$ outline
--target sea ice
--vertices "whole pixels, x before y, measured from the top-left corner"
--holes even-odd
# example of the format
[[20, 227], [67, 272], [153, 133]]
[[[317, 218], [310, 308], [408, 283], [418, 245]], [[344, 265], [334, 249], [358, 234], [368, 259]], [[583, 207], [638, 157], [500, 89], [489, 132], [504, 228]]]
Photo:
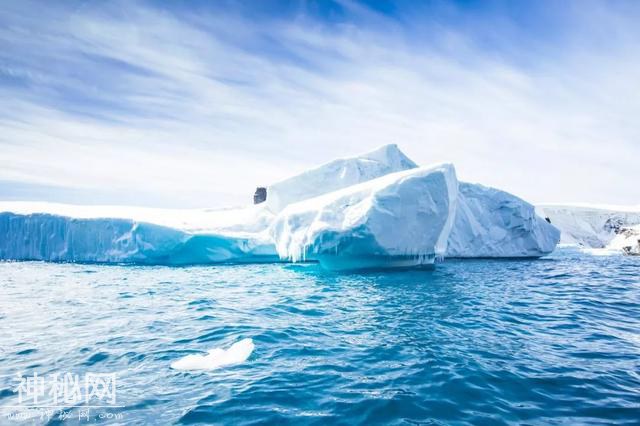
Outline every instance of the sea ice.
[[247, 338], [233, 344], [232, 346], [225, 350], [220, 348], [209, 350], [207, 355], [188, 355], [171, 364], [171, 369], [182, 370], [214, 370], [222, 367], [240, 364], [247, 360], [255, 348], [252, 338]]

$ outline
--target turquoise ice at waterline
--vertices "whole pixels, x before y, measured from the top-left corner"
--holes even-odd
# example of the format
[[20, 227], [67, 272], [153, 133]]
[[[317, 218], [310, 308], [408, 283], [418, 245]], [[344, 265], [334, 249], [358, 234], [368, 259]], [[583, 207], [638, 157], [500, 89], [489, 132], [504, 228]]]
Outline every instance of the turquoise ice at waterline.
[[[316, 264], [289, 265], [283, 264], [189, 267], [185, 268], [9, 262], [0, 263], [0, 312], [2, 324], [12, 324], [0, 334], [0, 411], [17, 403], [15, 373], [118, 372], [118, 402], [123, 424], [253, 424], [257, 423], [336, 424], [372, 423], [575, 424], [637, 424], [640, 407], [640, 277], [640, 258], [620, 256], [591, 256], [575, 250], [561, 249], [541, 260], [447, 260], [432, 271], [356, 274], [333, 274], [322, 271]], [[209, 371], [176, 371], [169, 366], [189, 354], [204, 354], [212, 348], [226, 348], [244, 338], [252, 338], [256, 348], [244, 363]], [[68, 424], [87, 424], [71, 419]]]

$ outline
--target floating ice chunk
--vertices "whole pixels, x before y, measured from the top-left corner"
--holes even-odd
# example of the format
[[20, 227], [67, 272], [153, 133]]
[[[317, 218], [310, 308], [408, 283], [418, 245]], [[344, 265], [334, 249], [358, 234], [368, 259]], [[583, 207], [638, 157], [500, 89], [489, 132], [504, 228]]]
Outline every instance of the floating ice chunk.
[[408, 267], [433, 263], [435, 256], [445, 254], [447, 240], [453, 223], [457, 194], [457, 182], [454, 168], [450, 163], [398, 172], [314, 198], [290, 205], [277, 216], [271, 228], [271, 234], [281, 258], [293, 261], [316, 259], [328, 270]]
[[504, 257], [540, 257], [553, 251], [561, 237], [557, 229], [535, 213], [535, 207], [510, 193], [480, 185], [460, 182], [459, 195], [455, 222], [448, 241], [447, 257], [470, 258], [485, 257], [489, 258]]
[[415, 163], [405, 156], [394, 143], [365, 154], [351, 158], [338, 159], [286, 179], [280, 182], [268, 186], [266, 204], [270, 210], [277, 213], [290, 204], [328, 193], [392, 173], [418, 167]]
[[182, 370], [214, 370], [223, 367], [239, 364], [247, 360], [255, 348], [252, 338], [247, 338], [233, 344], [233, 345], [226, 350], [219, 348], [209, 350], [207, 355], [188, 355], [171, 364], [171, 369]]

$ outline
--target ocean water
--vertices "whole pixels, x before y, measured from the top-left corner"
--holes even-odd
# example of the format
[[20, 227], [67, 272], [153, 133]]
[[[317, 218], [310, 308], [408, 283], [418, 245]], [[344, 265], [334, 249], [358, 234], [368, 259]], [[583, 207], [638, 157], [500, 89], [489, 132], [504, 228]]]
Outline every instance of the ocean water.
[[[17, 424], [10, 414], [17, 412], [19, 378], [32, 375], [105, 373], [116, 374], [117, 407], [67, 409], [64, 418], [57, 411], [19, 424], [87, 424], [86, 413], [91, 423], [122, 424], [363, 424], [466, 424], [640, 424], [640, 258], [586, 254], [562, 248], [547, 259], [515, 261], [446, 261], [432, 271], [355, 274], [328, 274], [312, 264], [294, 265], [282, 264], [175, 268], [0, 262], [0, 424]], [[242, 338], [252, 338], [256, 348], [244, 363], [211, 371], [190, 372], [171, 370], [170, 364], [186, 355], [229, 346]], [[41, 404], [51, 403], [51, 396], [41, 396]]]

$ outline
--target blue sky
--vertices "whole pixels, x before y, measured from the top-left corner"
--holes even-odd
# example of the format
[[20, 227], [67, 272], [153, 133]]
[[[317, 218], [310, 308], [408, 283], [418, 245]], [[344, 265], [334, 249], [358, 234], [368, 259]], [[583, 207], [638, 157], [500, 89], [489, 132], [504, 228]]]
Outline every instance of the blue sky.
[[640, 205], [640, 46], [640, 3], [619, 1], [429, 1], [425, 2], [275, 1], [165, 2], [85, 1], [36, 2], [0, 1], [0, 198], [70, 202], [200, 207], [250, 202], [253, 189], [336, 157], [358, 154], [394, 142], [418, 163], [453, 161], [460, 179], [500, 187], [533, 202], [583, 202]]

